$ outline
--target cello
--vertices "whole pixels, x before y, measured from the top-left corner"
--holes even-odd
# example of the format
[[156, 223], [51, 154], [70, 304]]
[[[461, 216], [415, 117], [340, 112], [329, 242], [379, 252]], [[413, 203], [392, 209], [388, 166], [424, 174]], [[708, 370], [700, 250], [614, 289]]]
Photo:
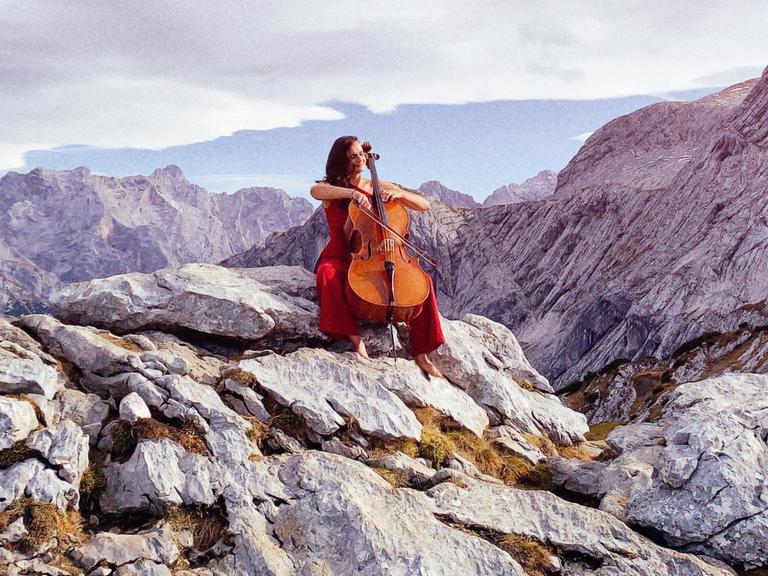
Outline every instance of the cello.
[[405, 247], [410, 247], [434, 266], [433, 261], [410, 243], [407, 238], [410, 219], [406, 208], [396, 201], [384, 202], [375, 163], [379, 155], [371, 152], [372, 145], [366, 141], [362, 145], [371, 175], [373, 193], [371, 199], [373, 211], [354, 204], [349, 205], [345, 231], [349, 242], [351, 257], [345, 288], [345, 297], [358, 319], [381, 324], [388, 324], [391, 338], [393, 355], [396, 360], [394, 323], [407, 321], [419, 315], [429, 294], [429, 281], [417, 258], [411, 255]]

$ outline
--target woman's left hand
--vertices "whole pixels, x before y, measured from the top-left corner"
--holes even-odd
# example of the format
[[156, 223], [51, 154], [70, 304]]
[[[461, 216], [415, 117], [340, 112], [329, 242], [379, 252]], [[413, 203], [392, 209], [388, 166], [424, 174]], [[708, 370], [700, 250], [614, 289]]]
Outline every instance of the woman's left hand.
[[381, 195], [383, 202], [388, 202], [402, 197], [403, 195], [402, 191], [398, 189], [383, 189]]

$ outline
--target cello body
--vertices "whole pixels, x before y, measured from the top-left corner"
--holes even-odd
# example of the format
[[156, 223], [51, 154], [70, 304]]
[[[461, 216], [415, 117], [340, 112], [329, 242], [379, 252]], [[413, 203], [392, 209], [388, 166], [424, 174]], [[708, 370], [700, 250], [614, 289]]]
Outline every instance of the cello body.
[[[407, 321], [419, 315], [430, 291], [429, 279], [416, 258], [409, 253], [401, 240], [388, 231], [356, 205], [350, 203], [348, 219], [345, 227], [351, 252], [351, 261], [348, 272], [345, 294], [347, 301], [359, 319], [377, 323], [387, 323]], [[381, 199], [381, 190], [373, 159], [369, 154], [368, 166], [371, 171], [373, 188], [372, 205], [379, 219], [403, 237], [407, 236], [410, 219], [406, 208], [395, 201], [385, 203]], [[367, 142], [362, 145], [365, 152], [369, 152], [371, 146]]]

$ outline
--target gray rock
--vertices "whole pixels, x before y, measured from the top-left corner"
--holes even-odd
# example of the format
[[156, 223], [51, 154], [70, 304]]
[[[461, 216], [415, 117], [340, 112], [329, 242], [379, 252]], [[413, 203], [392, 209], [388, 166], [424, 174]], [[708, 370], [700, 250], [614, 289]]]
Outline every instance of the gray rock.
[[418, 486], [426, 484], [435, 474], [435, 470], [399, 451], [374, 459], [368, 462], [369, 466], [383, 468], [403, 475], [409, 484]]
[[15, 543], [27, 536], [28, 532], [25, 525], [23, 516], [19, 518], [10, 524], [0, 535], [0, 545], [11, 544]]
[[129, 422], [135, 422], [141, 418], [151, 418], [151, 413], [148, 406], [141, 397], [135, 392], [131, 392], [120, 400], [119, 413], [120, 418]]
[[[362, 464], [337, 456], [309, 451], [287, 459], [280, 469], [280, 477], [292, 495], [291, 501], [279, 507], [274, 530], [284, 549], [290, 556], [298, 572], [304, 574], [331, 574], [341, 576], [357, 574], [378, 575], [407, 575], [417, 573], [436, 575], [470, 574], [496, 576], [509, 575], [524, 576], [522, 568], [503, 551], [489, 543], [448, 527], [436, 520], [429, 500], [423, 493], [408, 489], [392, 489], [386, 481]], [[312, 530], [297, 530], [296, 526], [312, 526]]]
[[644, 490], [634, 493], [627, 504], [629, 522], [656, 530], [670, 545], [680, 546], [718, 558], [730, 564], [741, 564], [748, 568], [768, 565], [768, 495], [764, 489], [765, 472], [768, 467], [768, 447], [765, 441], [768, 433], [768, 376], [744, 374], [727, 374], [722, 376], [679, 386], [673, 393], [673, 399], [665, 408], [657, 424], [663, 429], [666, 444], [654, 463], [653, 483]]
[[157, 563], [151, 560], [145, 559], [141, 559], [131, 564], [124, 564], [117, 569], [116, 576], [171, 576], [172, 574], [170, 570], [166, 565]]
[[80, 481], [89, 461], [89, 438], [79, 426], [70, 420], [64, 420], [58, 423], [31, 434], [26, 441], [26, 445], [37, 452], [57, 469], [58, 477], [78, 488]]
[[162, 269], [150, 274], [133, 273], [97, 279], [67, 286], [50, 297], [57, 316], [67, 321], [100, 325], [121, 330], [137, 330], [151, 326], [168, 330], [189, 329], [204, 333], [253, 340], [262, 340], [271, 335], [278, 340], [290, 334], [292, 339], [322, 338], [316, 327], [317, 304], [296, 294], [315, 283], [313, 276], [305, 270], [284, 268], [278, 271], [262, 272], [250, 269], [230, 269], [210, 264], [188, 264], [179, 267]]
[[38, 425], [38, 421], [34, 410], [30, 403], [24, 400], [0, 396], [0, 451], [11, 447], [18, 441], [25, 439]]
[[80, 426], [89, 436], [92, 446], [96, 443], [101, 428], [109, 413], [109, 405], [94, 394], [87, 394], [77, 390], [65, 389], [55, 396], [54, 402], [59, 416], [62, 420], [71, 420]]
[[261, 422], [266, 422], [270, 416], [263, 404], [263, 397], [250, 388], [239, 383], [231, 378], [225, 378], [222, 382], [222, 390], [230, 393], [238, 397], [240, 410], [234, 409], [243, 416], [250, 416], [258, 418]]
[[98, 533], [87, 543], [75, 549], [71, 554], [74, 561], [83, 568], [88, 570], [94, 567], [102, 561], [114, 566], [119, 566], [142, 559], [163, 564], [170, 565], [179, 558], [179, 550], [173, 539], [173, 531], [167, 524], [138, 534], [120, 534], [105, 532]]
[[166, 438], [153, 441], [140, 441], [130, 459], [123, 463], [110, 463], [105, 470], [107, 487], [100, 500], [101, 509], [108, 513], [118, 513], [132, 511], [155, 511], [167, 509], [170, 505], [212, 505], [220, 493], [222, 477], [215, 466], [205, 457], [185, 451], [179, 446]]
[[488, 438], [495, 443], [514, 454], [530, 462], [531, 464], [536, 465], [542, 462], [547, 458], [542, 451], [530, 443], [518, 430], [511, 426], [502, 425], [494, 427], [489, 430]]
[[[557, 442], [567, 444], [583, 440], [583, 435], [589, 430], [584, 415], [563, 406], [559, 399], [552, 394], [547, 380], [531, 367], [512, 333], [502, 325], [474, 315], [466, 315], [463, 321], [443, 320], [443, 329], [447, 341], [432, 354], [432, 359], [443, 373], [451, 382], [460, 387], [478, 404], [484, 408], [493, 424], [509, 424], [515, 426], [520, 432], [547, 435]], [[533, 391], [523, 388], [521, 384], [537, 389]]]
[[329, 440], [322, 442], [322, 451], [331, 453], [351, 459], [363, 461], [367, 459], [367, 455], [364, 449], [359, 446], [349, 446], [343, 443], [337, 438], [334, 437]]
[[435, 513], [451, 521], [476, 528], [485, 528], [507, 534], [515, 534], [542, 540], [563, 554], [560, 558], [565, 574], [581, 573], [580, 557], [591, 562], [593, 571], [588, 573], [602, 575], [617, 574], [643, 576], [651, 574], [655, 576], [709, 575], [730, 576], [735, 574], [732, 570], [717, 568], [692, 555], [687, 555], [662, 548], [636, 534], [625, 525], [608, 514], [561, 500], [548, 492], [523, 490], [466, 479], [466, 489], [447, 482], [430, 489], [426, 494], [433, 502]]
[[42, 362], [38, 359], [33, 360], [2, 354], [0, 358], [0, 393], [20, 393], [39, 394], [51, 399], [63, 386], [58, 380], [55, 368]]
[[40, 460], [30, 459], [18, 463], [6, 469], [0, 469], [0, 511], [4, 510], [18, 499], [25, 496], [31, 499], [54, 504], [63, 512], [71, 506], [77, 506], [79, 499], [77, 488], [59, 478], [54, 470], [46, 468]]
[[419, 439], [422, 426], [402, 401], [376, 381], [377, 370], [365, 369], [363, 363], [324, 350], [301, 349], [284, 357], [274, 354], [241, 361], [239, 367], [254, 375], [263, 389], [267, 391], [280, 403], [303, 417], [308, 427], [322, 435], [331, 435], [347, 424], [345, 418], [353, 417], [363, 432], [379, 437]]

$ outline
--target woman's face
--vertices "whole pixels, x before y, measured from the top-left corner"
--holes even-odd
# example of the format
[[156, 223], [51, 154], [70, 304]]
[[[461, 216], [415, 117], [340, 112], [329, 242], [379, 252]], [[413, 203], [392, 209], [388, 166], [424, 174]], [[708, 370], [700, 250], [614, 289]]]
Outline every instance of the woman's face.
[[361, 144], [357, 141], [353, 141], [347, 152], [347, 156], [349, 161], [349, 175], [354, 176], [360, 174], [364, 169], [366, 165], [366, 157]]

